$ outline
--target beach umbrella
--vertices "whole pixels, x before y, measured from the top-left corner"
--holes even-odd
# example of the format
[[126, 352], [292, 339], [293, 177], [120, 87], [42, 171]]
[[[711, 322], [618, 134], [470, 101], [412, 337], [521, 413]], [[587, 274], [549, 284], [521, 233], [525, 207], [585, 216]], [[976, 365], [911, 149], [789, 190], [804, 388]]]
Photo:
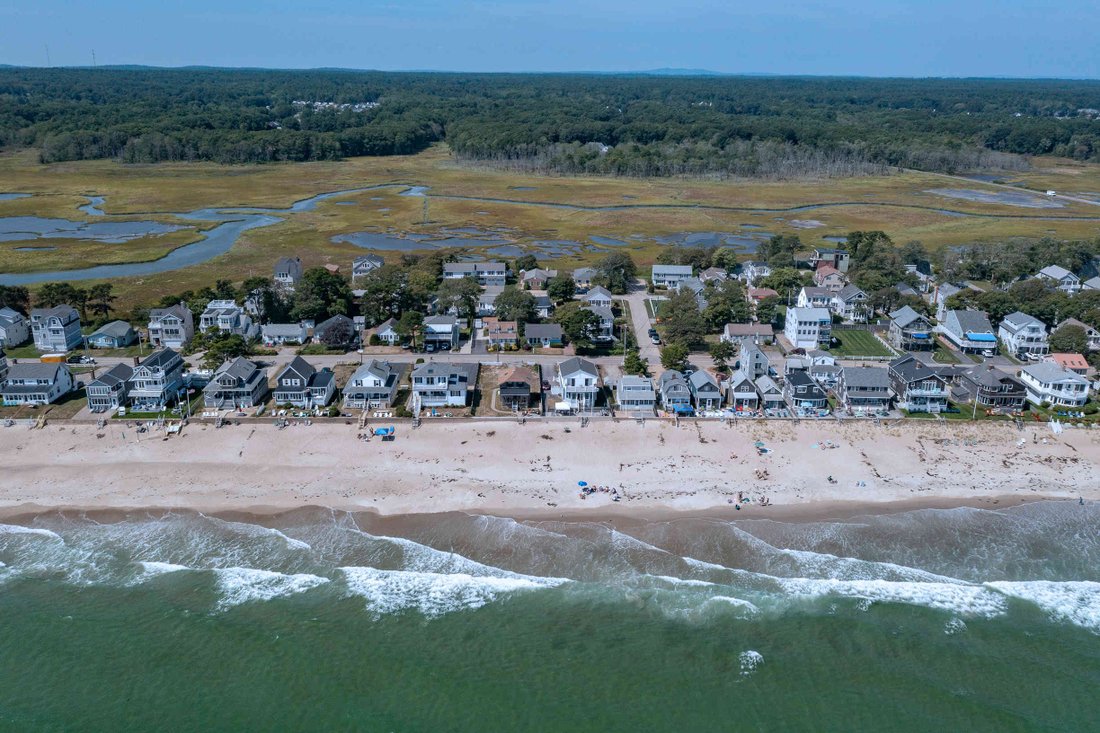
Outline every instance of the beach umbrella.
[[587, 482], [583, 481], [578, 481], [578, 486], [584, 488], [582, 487], [586, 487], [588, 485]]

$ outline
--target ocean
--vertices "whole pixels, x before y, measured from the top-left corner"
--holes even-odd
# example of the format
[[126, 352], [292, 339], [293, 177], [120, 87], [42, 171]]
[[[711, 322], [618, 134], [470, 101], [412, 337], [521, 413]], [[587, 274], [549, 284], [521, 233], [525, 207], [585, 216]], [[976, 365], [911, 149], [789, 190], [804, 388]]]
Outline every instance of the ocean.
[[459, 513], [385, 518], [313, 508], [273, 516], [196, 514], [188, 512], [48, 513], [0, 525], [0, 731], [714, 731], [1087, 731], [1100, 730], [1100, 506], [1043, 501], [1009, 509], [931, 509], [824, 522], [686, 519], [666, 521], [524, 521]]

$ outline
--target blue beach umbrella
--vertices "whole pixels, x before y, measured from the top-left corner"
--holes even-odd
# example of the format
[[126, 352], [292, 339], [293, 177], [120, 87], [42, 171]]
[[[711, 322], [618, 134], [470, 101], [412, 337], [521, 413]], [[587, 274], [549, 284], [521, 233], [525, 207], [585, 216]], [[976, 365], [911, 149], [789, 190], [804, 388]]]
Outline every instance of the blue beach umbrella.
[[583, 481], [579, 481], [578, 484], [579, 487], [585, 487], [588, 485], [587, 482]]

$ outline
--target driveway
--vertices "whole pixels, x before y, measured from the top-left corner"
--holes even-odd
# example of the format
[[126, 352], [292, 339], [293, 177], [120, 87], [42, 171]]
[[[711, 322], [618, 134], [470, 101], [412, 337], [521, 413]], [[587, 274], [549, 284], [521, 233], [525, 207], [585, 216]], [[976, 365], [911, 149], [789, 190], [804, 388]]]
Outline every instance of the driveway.
[[645, 283], [640, 280], [636, 280], [633, 289], [627, 294], [619, 298], [628, 304], [634, 333], [640, 350], [640, 356], [644, 359], [648, 359], [651, 367], [660, 365], [660, 350], [658, 346], [651, 343], [648, 333], [653, 324], [646, 309], [645, 300], [652, 297], [647, 293]]

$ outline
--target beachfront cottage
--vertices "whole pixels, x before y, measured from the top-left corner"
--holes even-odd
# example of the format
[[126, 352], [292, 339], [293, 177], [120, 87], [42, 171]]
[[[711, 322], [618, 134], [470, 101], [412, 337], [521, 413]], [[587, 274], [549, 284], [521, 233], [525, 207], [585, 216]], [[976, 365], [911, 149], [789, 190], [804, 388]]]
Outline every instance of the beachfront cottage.
[[964, 353], [981, 353], [991, 356], [997, 351], [997, 338], [986, 314], [982, 311], [970, 310], [948, 310], [936, 329]]
[[678, 284], [684, 280], [692, 278], [693, 274], [693, 269], [691, 265], [675, 265], [653, 264], [651, 272], [651, 281], [653, 286], [657, 288], [675, 288]]
[[755, 411], [759, 403], [759, 397], [753, 378], [744, 371], [738, 370], [733, 373], [727, 383], [727, 400], [730, 407], [737, 411]]
[[308, 338], [307, 331], [303, 323], [273, 323], [263, 325], [261, 329], [261, 337], [264, 344], [268, 346], [295, 345], [304, 344]]
[[586, 306], [581, 309], [591, 312], [596, 315], [599, 319], [596, 325], [590, 329], [589, 335], [592, 341], [599, 342], [613, 341], [614, 319], [613, 311], [609, 308], [596, 306]]
[[501, 349], [517, 347], [519, 338], [517, 321], [502, 321], [494, 317], [484, 319], [485, 335], [489, 348]]
[[788, 403], [796, 410], [808, 410], [817, 411], [826, 409], [828, 405], [827, 392], [812, 379], [807, 371], [797, 370], [787, 374], [784, 387], [784, 395]]
[[506, 409], [521, 410], [529, 409], [533, 400], [537, 406], [541, 401], [541, 379], [536, 371], [538, 367], [516, 366], [501, 379], [499, 386], [499, 395], [501, 403]]
[[888, 412], [891, 403], [890, 378], [886, 369], [878, 367], [845, 367], [841, 370], [839, 380], [836, 387], [838, 402], [848, 410], [857, 414]]
[[1027, 400], [1035, 405], [1048, 404], [1055, 407], [1082, 407], [1088, 400], [1088, 379], [1054, 363], [1043, 362], [1022, 368], [1018, 373], [1018, 377], [1025, 387]]
[[719, 340], [737, 345], [747, 342], [758, 344], [770, 344], [774, 342], [774, 330], [771, 324], [767, 323], [727, 323]]
[[303, 266], [300, 258], [296, 257], [282, 257], [275, 263], [273, 274], [273, 279], [276, 287], [287, 292], [293, 292], [301, 279], [303, 274]]
[[123, 348], [137, 342], [137, 334], [130, 324], [120, 320], [116, 320], [102, 326], [87, 337], [87, 345], [92, 348]]
[[460, 338], [460, 328], [456, 317], [448, 315], [427, 316], [423, 322], [423, 331], [422, 335], [425, 348], [439, 349], [444, 350], [454, 349], [458, 347]]
[[21, 345], [29, 338], [30, 330], [27, 320], [22, 314], [11, 308], [5, 307], [0, 309], [0, 348], [6, 347], [11, 348]]
[[233, 300], [225, 299], [211, 300], [200, 317], [200, 332], [205, 333], [215, 329], [224, 334], [238, 335], [248, 340], [258, 337], [260, 330], [243, 308]]
[[183, 374], [184, 363], [182, 357], [172, 348], [162, 348], [142, 360], [134, 369], [128, 389], [132, 407], [137, 411], [148, 412], [157, 412], [176, 402], [184, 387]]
[[167, 308], [155, 308], [150, 311], [148, 329], [150, 345], [155, 348], [163, 348], [182, 349], [190, 342], [194, 335], [194, 328], [193, 315], [189, 308], [182, 302]]
[[814, 249], [809, 261], [811, 268], [815, 270], [823, 264], [831, 266], [841, 273], [845, 273], [849, 270], [850, 254], [847, 250], [832, 248], [819, 247]]
[[580, 300], [587, 305], [597, 307], [606, 308], [611, 309], [613, 300], [611, 293], [606, 289], [600, 286], [596, 286], [587, 292]]
[[798, 307], [787, 309], [785, 321], [784, 335], [794, 348], [813, 349], [820, 348], [827, 348], [831, 342], [832, 321], [830, 312], [824, 308], [803, 308]]
[[337, 314], [323, 321], [315, 326], [313, 332], [314, 343], [319, 343], [331, 348], [351, 348], [358, 342], [359, 334], [352, 319], [342, 314]]
[[667, 412], [680, 413], [692, 413], [690, 386], [682, 373], [676, 370], [665, 370], [660, 376], [657, 383], [662, 405]]
[[815, 363], [810, 364], [809, 370], [809, 374], [812, 379], [819, 384], [826, 390], [834, 389], [839, 381], [842, 368], [834, 363]]
[[760, 261], [748, 261], [741, 264], [739, 274], [739, 278], [745, 281], [748, 285], [752, 286], [758, 281], [771, 275], [771, 268], [766, 262]]
[[130, 365], [120, 363], [115, 365], [87, 385], [86, 390], [89, 409], [94, 413], [99, 413], [117, 409], [126, 405], [129, 398], [129, 389], [134, 370]]
[[3, 381], [0, 385], [0, 396], [5, 406], [15, 406], [28, 404], [41, 405], [51, 404], [74, 389], [74, 385], [72, 375], [67, 365], [56, 363], [16, 363], [9, 366]]
[[31, 311], [31, 328], [36, 349], [43, 353], [63, 353], [81, 346], [83, 342], [80, 319], [76, 309], [68, 305], [60, 305], [50, 308], [38, 308]]
[[770, 362], [767, 356], [757, 344], [748, 342], [742, 344], [736, 367], [745, 372], [754, 380], [761, 375], [769, 374], [771, 370]]
[[592, 285], [593, 278], [597, 276], [597, 272], [594, 268], [588, 267], [582, 267], [573, 271], [572, 275], [577, 292], [586, 292]]
[[1045, 324], [1041, 321], [1018, 310], [1005, 316], [998, 327], [998, 336], [1005, 349], [1019, 359], [1041, 356], [1049, 351], [1048, 335]]
[[807, 286], [803, 286], [800, 291], [796, 299], [796, 306], [800, 308], [829, 308], [833, 300], [834, 292], [823, 287]]
[[850, 284], [833, 294], [830, 306], [831, 310], [845, 321], [850, 322], [865, 322], [868, 314], [867, 297], [865, 292], [856, 285]]
[[1095, 351], [1100, 350], [1100, 330], [1097, 329], [1079, 320], [1072, 318], [1067, 318], [1056, 325], [1055, 331], [1066, 326], [1073, 326], [1081, 328], [1085, 331], [1087, 347], [1088, 351]]
[[333, 372], [326, 368], [319, 371], [300, 356], [296, 356], [277, 376], [274, 399], [278, 405], [289, 405], [305, 409], [326, 407], [335, 396], [336, 385]]
[[890, 362], [888, 370], [891, 388], [896, 399], [898, 407], [906, 410], [911, 413], [928, 413], [937, 414], [944, 411], [948, 404], [948, 386], [946, 380], [932, 368], [911, 355], [905, 355]]
[[378, 341], [386, 345], [393, 346], [401, 342], [402, 338], [397, 331], [397, 320], [394, 318], [390, 318], [377, 326], [374, 330], [373, 335], [377, 337]]
[[774, 410], [786, 407], [785, 397], [782, 390], [775, 381], [768, 375], [761, 375], [754, 382], [759, 398], [761, 407], [766, 410]]
[[376, 360], [372, 360], [362, 365], [353, 373], [344, 389], [343, 406], [349, 409], [364, 409], [391, 406], [396, 394], [402, 371], [389, 362]]
[[385, 263], [382, 257], [370, 254], [354, 257], [351, 275], [351, 280], [353, 284], [359, 279], [382, 267]]
[[722, 391], [717, 379], [708, 370], [700, 369], [691, 374], [688, 379], [688, 384], [696, 409], [702, 411], [720, 409], [722, 402]]
[[976, 401], [979, 408], [1013, 412], [1022, 410], [1026, 401], [1026, 388], [1019, 379], [992, 366], [981, 365], [972, 367], [963, 372], [958, 379], [953, 393], [961, 401]]
[[548, 280], [557, 276], [558, 270], [545, 270], [541, 268], [534, 268], [530, 270], [522, 270], [520, 274], [520, 279], [525, 289], [534, 290], [543, 290], [546, 286]]
[[1049, 353], [1044, 357], [1044, 361], [1056, 364], [1066, 369], [1082, 376], [1086, 376], [1089, 369], [1089, 365], [1087, 359], [1082, 354], [1062, 352]]
[[652, 378], [633, 375], [623, 375], [615, 386], [616, 402], [620, 410], [634, 414], [645, 415], [651, 415], [655, 412], [656, 394]]
[[907, 305], [890, 313], [889, 338], [891, 345], [898, 349], [907, 351], [930, 350], [934, 348], [933, 329], [930, 321], [911, 307]]
[[825, 263], [821, 263], [814, 272], [813, 279], [814, 285], [834, 293], [842, 289], [846, 283], [846, 278], [841, 272], [831, 265]]
[[561, 347], [563, 343], [563, 332], [560, 324], [552, 324], [526, 323], [524, 330], [524, 339], [531, 347]]
[[1055, 265], [1051, 265], [1042, 269], [1036, 274], [1036, 278], [1053, 287], [1069, 295], [1073, 295], [1081, 289], [1081, 282], [1079, 277], [1065, 268]]
[[454, 262], [443, 264], [443, 279], [460, 279], [466, 277], [474, 278], [481, 286], [494, 286], [503, 287], [506, 283], [507, 268], [504, 262]]
[[459, 363], [427, 362], [414, 367], [411, 380], [414, 397], [422, 407], [463, 407], [467, 405], [476, 386], [479, 365], [475, 363]]
[[215, 409], [238, 409], [251, 408], [262, 404], [268, 393], [267, 371], [243, 356], [235, 359], [225, 361], [216, 371], [203, 391], [205, 407]]
[[600, 379], [598, 370], [595, 364], [582, 358], [574, 357], [556, 364], [556, 386], [555, 393], [560, 395], [562, 400], [557, 407], [558, 411], [590, 410], [595, 406], [600, 390]]

